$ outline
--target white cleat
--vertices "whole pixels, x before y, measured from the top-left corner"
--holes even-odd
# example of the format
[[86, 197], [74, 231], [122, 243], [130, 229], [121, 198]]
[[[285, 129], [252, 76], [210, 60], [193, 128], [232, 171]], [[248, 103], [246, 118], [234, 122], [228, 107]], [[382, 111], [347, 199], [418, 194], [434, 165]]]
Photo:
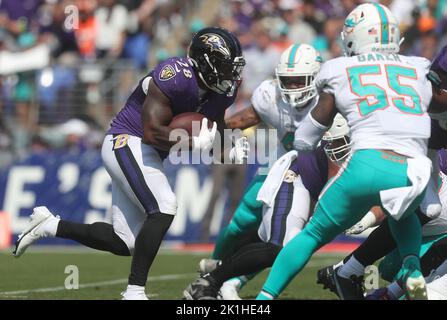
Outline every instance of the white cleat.
[[220, 295], [223, 301], [224, 300], [243, 300], [239, 297], [238, 293], [240, 289], [240, 285], [239, 285], [234, 281], [231, 280], [229, 281], [224, 282], [220, 289]]
[[423, 276], [422, 275], [418, 277], [408, 277], [406, 281], [406, 290], [409, 300], [427, 300], [427, 289], [425, 280]]
[[142, 287], [134, 285], [128, 285], [127, 290], [121, 293], [122, 300], [149, 300], [146, 294], [145, 295], [144, 287]]
[[[24, 231], [19, 235], [18, 239], [15, 244], [15, 250], [13, 251], [13, 255], [18, 258], [22, 255], [31, 244], [40, 239], [51, 236], [55, 236], [55, 232], [59, 218], [54, 216], [45, 206], [33, 208], [33, 212], [30, 217], [30, 220]], [[45, 225], [52, 222], [54, 224], [52, 229], [55, 229], [54, 232], [49, 232]], [[57, 218], [57, 221], [52, 220]]]
[[199, 271], [200, 275], [204, 275], [210, 273], [216, 269], [221, 261], [220, 260], [210, 259], [205, 259], [207, 258], [203, 259], [199, 262]]

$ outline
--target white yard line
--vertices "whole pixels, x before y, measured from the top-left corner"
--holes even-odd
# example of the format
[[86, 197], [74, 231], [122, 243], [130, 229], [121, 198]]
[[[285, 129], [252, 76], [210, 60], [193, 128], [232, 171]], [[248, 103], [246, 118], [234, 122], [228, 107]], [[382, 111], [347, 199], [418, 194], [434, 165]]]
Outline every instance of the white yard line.
[[[4, 292], [0, 292], [0, 296], [4, 296], [19, 295], [24, 294], [31, 293], [54, 292], [67, 290], [63, 285], [58, 287], [39, 288], [33, 289], [21, 290]], [[79, 289], [94, 287], [99, 286], [107, 286], [127, 283], [128, 279], [124, 277], [123, 279], [119, 279], [107, 281], [88, 283], [79, 285]], [[195, 274], [192, 273], [188, 274], [174, 274], [157, 276], [149, 277], [148, 281], [166, 281], [173, 280], [190, 277], [194, 276]]]

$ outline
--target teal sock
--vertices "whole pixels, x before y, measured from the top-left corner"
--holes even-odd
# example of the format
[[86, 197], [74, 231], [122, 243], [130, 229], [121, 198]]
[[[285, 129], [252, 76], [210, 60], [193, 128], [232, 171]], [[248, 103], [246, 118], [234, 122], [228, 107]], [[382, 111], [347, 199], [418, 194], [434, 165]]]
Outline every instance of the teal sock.
[[418, 257], [420, 251], [421, 245], [421, 236], [422, 238], [421, 226], [416, 214], [412, 214], [404, 219], [397, 221], [390, 217], [388, 220], [390, 230], [396, 243], [402, 262], [405, 257], [410, 255]]
[[398, 281], [402, 281], [403, 284], [408, 277], [417, 277], [421, 275], [420, 268], [419, 254], [421, 245], [421, 226], [416, 214], [412, 214], [403, 220], [396, 221], [390, 217], [388, 220], [389, 226], [398, 248], [402, 263], [402, 266], [398, 273], [397, 277]]
[[[416, 278], [422, 276], [422, 274], [420, 264], [420, 260], [418, 256], [417, 256], [412, 255], [408, 256], [403, 260], [402, 267], [399, 272], [397, 276], [398, 281], [405, 283], [407, 278], [409, 277]], [[404, 286], [403, 283], [402, 286]]]
[[320, 246], [320, 242], [310, 235], [310, 233], [305, 229], [292, 239], [287, 244], [281, 251], [277, 257], [273, 265], [269, 275], [264, 285], [262, 290], [269, 293], [274, 297], [279, 296], [289, 283], [303, 268], [307, 263], [316, 249]]
[[250, 274], [241, 276], [239, 276], [232, 279], [237, 279], [240, 283], [240, 289], [245, 286], [248, 282], [249, 281], [255, 277], [255, 276], [261, 272], [261, 271]]

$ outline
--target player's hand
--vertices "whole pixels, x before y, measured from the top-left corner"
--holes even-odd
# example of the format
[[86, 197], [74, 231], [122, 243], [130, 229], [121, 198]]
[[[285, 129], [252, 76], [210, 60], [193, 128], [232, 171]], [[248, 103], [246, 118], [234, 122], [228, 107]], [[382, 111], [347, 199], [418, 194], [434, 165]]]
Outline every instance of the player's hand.
[[361, 233], [367, 229], [369, 228], [361, 222], [363, 221], [361, 221], [359, 222], [350, 228], [345, 231], [345, 234], [348, 235], [357, 235]]
[[208, 119], [204, 118], [202, 121], [199, 135], [197, 137], [193, 137], [192, 139], [193, 143], [193, 149], [194, 151], [203, 150], [209, 150], [212, 148], [216, 133], [217, 129], [217, 123], [213, 121], [213, 125], [211, 129], [208, 128]]
[[248, 154], [250, 150], [250, 145], [248, 141], [247, 137], [243, 136], [235, 141], [235, 146], [230, 150], [229, 155], [231, 162], [237, 164], [241, 164], [246, 163], [248, 158]]

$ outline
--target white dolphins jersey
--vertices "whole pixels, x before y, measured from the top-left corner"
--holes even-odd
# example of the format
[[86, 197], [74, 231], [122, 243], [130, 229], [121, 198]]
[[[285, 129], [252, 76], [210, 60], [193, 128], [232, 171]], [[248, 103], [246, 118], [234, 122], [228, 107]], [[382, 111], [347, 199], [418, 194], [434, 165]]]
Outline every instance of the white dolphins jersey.
[[325, 62], [316, 78], [316, 84], [319, 91], [334, 95], [337, 109], [347, 119], [351, 132], [352, 149], [388, 149], [412, 157], [427, 154], [427, 143], [430, 136], [430, 116], [426, 113], [432, 97], [432, 86], [426, 76], [429, 70], [430, 63], [427, 59], [420, 57], [412, 57], [395, 54], [370, 53], [349, 57], [341, 57]]
[[277, 159], [289, 151], [293, 150], [294, 133], [308, 113], [314, 108], [318, 101], [318, 96], [308, 102], [306, 106], [302, 108], [295, 108], [291, 106], [283, 101], [276, 80], [264, 80], [255, 90], [252, 96], [251, 101], [253, 107], [263, 122], [277, 130], [278, 145], [277, 152]]

